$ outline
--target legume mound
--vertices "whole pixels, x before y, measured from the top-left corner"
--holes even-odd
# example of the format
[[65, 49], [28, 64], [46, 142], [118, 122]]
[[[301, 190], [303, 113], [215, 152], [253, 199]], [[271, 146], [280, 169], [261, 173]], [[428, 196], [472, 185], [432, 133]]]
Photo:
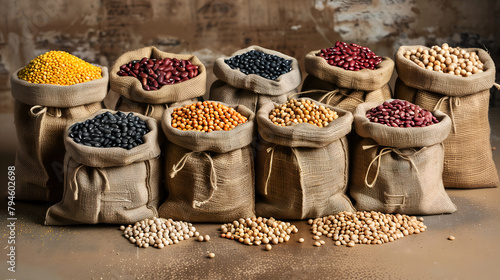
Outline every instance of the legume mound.
[[427, 229], [423, 222], [423, 218], [418, 219], [414, 216], [410, 216], [399, 214], [388, 214], [372, 211], [359, 211], [354, 213], [350, 212], [342, 212], [336, 215], [332, 215], [321, 218], [311, 219], [307, 222], [311, 225], [311, 230], [312, 234], [320, 236], [325, 236], [334, 240], [336, 245], [346, 245], [351, 247], [357, 244], [381, 244], [391, 242], [409, 235], [416, 234], [423, 232]]
[[228, 65], [233, 69], [239, 69], [239, 71], [245, 74], [255, 74], [267, 79], [276, 80], [279, 76], [287, 73], [292, 70], [291, 63], [292, 65], [292, 60], [288, 60], [284, 58], [275, 55], [269, 54], [260, 51], [252, 50], [251, 51], [223, 60]]
[[145, 57], [140, 60], [135, 60], [120, 66], [120, 70], [116, 73], [120, 76], [129, 76], [137, 78], [141, 82], [143, 89], [148, 91], [153, 90], [157, 90], [166, 85], [174, 84], [186, 81], [197, 76], [199, 73], [199, 66], [192, 64], [192, 62], [188, 60], [180, 60], [176, 58], [152, 59]]
[[323, 49], [316, 55], [324, 58], [329, 65], [340, 67], [346, 70], [354, 71], [358, 71], [364, 69], [369, 69], [374, 70], [377, 65], [382, 61], [382, 57], [377, 56], [374, 52], [367, 48], [354, 43], [347, 45], [347, 43], [340, 41], [335, 42], [335, 47], [331, 47], [327, 49]]
[[228, 131], [234, 128], [238, 125], [245, 123], [248, 119], [233, 108], [224, 105], [214, 101], [202, 101], [174, 109], [171, 115], [172, 119], [171, 123], [172, 127], [182, 130], [192, 130], [208, 132], [224, 130], [224, 131]]
[[81, 123], [77, 123], [70, 128], [71, 129], [69, 136], [74, 142], [93, 147], [102, 147], [104, 148], [119, 147], [129, 150], [144, 143], [143, 136], [150, 131], [145, 121], [131, 113], [126, 114], [119, 111], [114, 114], [110, 112], [103, 113]]
[[247, 245], [251, 245], [272, 244], [276, 245], [281, 243], [288, 242], [290, 238], [290, 234], [298, 232], [298, 228], [288, 222], [279, 221], [272, 218], [255, 217], [253, 218], [241, 218], [230, 223], [221, 225], [221, 237], [236, 240]]
[[468, 52], [458, 47], [454, 48], [450, 47], [446, 42], [440, 46], [435, 45], [429, 49], [425, 49], [421, 47], [411, 50], [405, 52], [404, 57], [412, 61], [421, 67], [430, 70], [442, 73], [446, 73], [464, 77], [470, 76], [474, 74], [483, 72], [483, 63], [475, 52]]
[[372, 122], [378, 123], [393, 127], [425, 127], [439, 122], [439, 120], [429, 111], [407, 101], [403, 100], [392, 100], [394, 101], [384, 103], [367, 111], [365, 116]]
[[301, 123], [308, 123], [320, 127], [326, 127], [329, 123], [338, 118], [337, 112], [328, 108], [323, 105], [317, 105], [312, 101], [305, 99], [299, 100], [295, 99], [291, 99], [287, 102], [280, 105], [275, 105], [275, 107], [269, 114], [269, 119], [275, 124], [281, 126], [289, 126]]
[[18, 76], [19, 78], [31, 83], [42, 84], [65, 85], [73, 85], [90, 81], [97, 79], [102, 78], [102, 72], [101, 68], [93, 65], [75, 56], [63, 51], [50, 51], [33, 59], [29, 64], [19, 71]]
[[123, 224], [120, 228], [123, 232], [123, 236], [138, 247], [145, 248], [150, 246], [161, 249], [165, 247], [165, 246], [177, 244], [181, 241], [186, 240], [192, 237], [197, 237], [201, 235], [197, 232], [195, 227], [190, 223], [179, 221], [173, 221], [172, 219], [158, 218], [155, 217], [151, 219], [146, 219], [136, 222], [133, 226], [129, 224], [126, 228]]

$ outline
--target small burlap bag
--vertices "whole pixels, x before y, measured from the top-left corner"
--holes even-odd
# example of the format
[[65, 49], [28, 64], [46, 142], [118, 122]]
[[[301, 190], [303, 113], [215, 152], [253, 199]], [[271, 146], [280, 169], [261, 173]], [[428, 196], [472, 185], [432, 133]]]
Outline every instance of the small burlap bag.
[[408, 128], [390, 127], [382, 124], [370, 122], [365, 112], [381, 103], [365, 103], [358, 106], [354, 114], [354, 125], [356, 133], [363, 138], [353, 149], [351, 181], [349, 187], [350, 193], [355, 201], [355, 206], [358, 211], [378, 211], [386, 213], [396, 213], [414, 215], [425, 215], [449, 213], [456, 211], [456, 207], [449, 198], [444, 188], [442, 178], [444, 155], [444, 149], [443, 142], [451, 131], [451, 118], [439, 111], [433, 111], [434, 116], [441, 122], [425, 127], [412, 127]]
[[257, 46], [249, 46], [251, 47], [239, 50], [231, 55], [231, 57], [245, 53], [254, 50], [281, 57], [288, 60], [292, 60], [291, 71], [278, 77], [275, 81], [253, 74], [246, 75], [237, 69], [233, 69], [223, 61], [229, 57], [221, 57], [215, 60], [213, 70], [214, 74], [218, 79], [212, 85], [210, 89], [210, 100], [220, 101], [229, 104], [240, 104], [245, 106], [255, 112], [264, 104], [268, 102], [284, 103], [287, 99], [287, 95], [291, 93], [295, 93], [302, 80], [301, 74], [297, 60], [282, 53]]
[[169, 195], [166, 201], [158, 208], [160, 217], [193, 222], [227, 222], [242, 218], [254, 218], [255, 196], [254, 172], [253, 157], [250, 144], [254, 136], [254, 112], [242, 105], [232, 106], [240, 113], [248, 118], [247, 122], [239, 125], [228, 131], [201, 132], [197, 131], [184, 131], [171, 127], [171, 114], [175, 108], [171, 107], [166, 110], [162, 119], [162, 127], [168, 141], [165, 147], [166, 177], [165, 184]]
[[395, 56], [396, 68], [399, 76], [396, 82], [395, 93], [396, 98], [407, 100], [427, 110], [440, 110], [451, 117], [452, 125], [452, 131], [444, 142], [445, 150], [443, 180], [445, 188], [472, 188], [495, 187], [499, 186], [499, 180], [496, 167], [492, 157], [490, 138], [490, 129], [488, 117], [490, 89], [494, 84], [496, 71], [494, 63], [490, 56], [483, 50], [474, 48], [464, 49], [468, 52], [475, 51], [483, 63], [483, 72], [464, 77], [441, 73], [422, 68], [404, 57], [404, 52], [418, 47], [427, 48], [422, 46], [401, 46]]
[[[129, 150], [118, 147], [108, 148], [92, 147], [76, 143], [69, 136], [71, 126], [67, 126], [64, 142], [67, 151], [64, 163], [64, 196], [62, 201], [50, 207], [46, 214], [45, 225], [95, 224], [99, 223], [116, 224], [128, 224], [144, 219], [158, 216], [157, 208], [161, 199], [160, 194], [161, 175], [159, 157], [161, 151], [158, 141], [159, 128], [157, 122], [153, 119], [136, 113], [135, 115], [145, 121], [150, 131], [143, 136], [144, 143]], [[87, 118], [78, 121], [81, 122], [106, 112], [116, 113], [116, 111], [101, 110]]]
[[256, 211], [258, 216], [273, 217], [280, 219], [300, 219], [321, 217], [338, 213], [344, 211], [355, 211], [346, 193], [348, 178], [348, 144], [346, 136], [351, 130], [353, 117], [350, 112], [327, 105], [325, 106], [338, 112], [339, 118], [333, 121], [327, 126], [322, 128], [305, 123], [284, 127], [273, 124], [269, 118], [269, 112], [274, 109], [274, 103], [267, 103], [257, 113], [258, 131], [263, 140], [262, 148], [257, 151], [256, 162], [256, 182], [257, 198]]
[[[197, 97], [203, 96], [206, 92], [206, 68], [196, 56], [188, 54], [177, 54], [160, 51], [155, 47], [150, 46], [124, 53], [119, 57], [111, 68], [110, 77], [110, 89], [120, 95], [115, 107], [115, 110], [131, 112], [136, 112], [154, 118], [159, 122], [166, 108], [173, 103], [188, 100], [195, 102]], [[186, 81], [170, 85], [164, 85], [160, 89], [152, 91], [147, 91], [143, 89], [140, 80], [131, 76], [119, 76], [118, 73], [121, 65], [127, 64], [134, 60], [140, 60], [145, 57], [155, 59], [174, 58], [186, 60], [190, 60], [193, 64], [199, 66], [197, 76]]]
[[63, 193], [63, 165], [65, 152], [63, 143], [65, 128], [76, 120], [90, 115], [103, 108], [101, 101], [105, 98], [108, 90], [108, 72], [106, 67], [102, 67], [102, 78], [87, 82], [68, 86], [45, 84], [34, 84], [18, 78], [19, 70], [11, 75], [11, 91], [15, 101], [14, 118], [18, 141], [15, 164], [16, 168], [16, 199], [21, 200], [45, 202], [56, 202], [61, 200]]
[[330, 65], [325, 59], [316, 55], [321, 50], [315, 50], [307, 54], [305, 58], [305, 68], [308, 75], [305, 79], [301, 91], [300, 96], [307, 97], [320, 101], [320, 102], [353, 112], [358, 105], [364, 102], [382, 102], [391, 98], [392, 93], [388, 83], [392, 75], [394, 68], [394, 64], [393, 60], [387, 57], [383, 57], [382, 62], [376, 66], [375, 70], [367, 69], [356, 71], [346, 70], [340, 67]]

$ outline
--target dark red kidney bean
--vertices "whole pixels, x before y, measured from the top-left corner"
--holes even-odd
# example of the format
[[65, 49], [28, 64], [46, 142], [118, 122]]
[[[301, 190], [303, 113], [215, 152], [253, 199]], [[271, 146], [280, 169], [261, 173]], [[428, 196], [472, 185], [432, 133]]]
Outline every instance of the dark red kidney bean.
[[180, 77], [184, 78], [188, 76], [189, 74], [189, 72], [185, 71], [180, 73]]
[[185, 70], [185, 68], [183, 67], [177, 67], [176, 70], [180, 72], [184, 72]]
[[384, 103], [367, 111], [366, 116], [370, 121], [393, 127], [423, 127], [434, 124], [439, 122], [435, 116], [433, 116], [431, 112], [407, 101], [401, 100], [392, 100], [394, 101]]
[[179, 76], [180, 72], [179, 71], [175, 69], [176, 70], [171, 71], [172, 75], [175, 76]]
[[[354, 43], [349, 45], [345, 42], [337, 41], [334, 46], [327, 49], [321, 49], [320, 53], [316, 55], [322, 57], [327, 61], [327, 63], [333, 66], [339, 66], [347, 70], [356, 71], [363, 69], [374, 69], [382, 60], [382, 58], [375, 55], [369, 48], [360, 46], [360, 45]], [[345, 62], [350, 64], [346, 68]], [[350, 63], [354, 61], [354, 64]]]
[[141, 82], [143, 86], [147, 85], [147, 80], [148, 82], [147, 78], [143, 77], [141, 80]]
[[165, 75], [159, 75], [157, 79], [158, 83], [162, 84], [161, 83], [163, 82]]
[[142, 78], [146, 78], [149, 76], [145, 73], [141, 72], [140, 74], [139, 72], [139, 76]]
[[[120, 71], [119, 73], [118, 71], [118, 75], [121, 76], [127, 76], [129, 75], [125, 72]], [[192, 71], [191, 69], [190, 71]]]
[[186, 60], [182, 60], [181, 63], [181, 67], [184, 68], [185, 68], [186, 64]]
[[150, 89], [151, 88], [147, 85], [143, 85], [143, 89], [149, 91]]
[[171, 65], [168, 65], [165, 69], [165, 72], [171, 71], [175, 68]]
[[191, 68], [189, 71], [188, 69], [188, 76], [189, 78], [193, 78], [194, 74], [194, 72]]
[[148, 59], [149, 58], [145, 57], [141, 59], [140, 64], [144, 64], [147, 63]]
[[132, 76], [136, 78], [139, 77], [133, 72], [128, 73], [131, 75], [129, 76]]

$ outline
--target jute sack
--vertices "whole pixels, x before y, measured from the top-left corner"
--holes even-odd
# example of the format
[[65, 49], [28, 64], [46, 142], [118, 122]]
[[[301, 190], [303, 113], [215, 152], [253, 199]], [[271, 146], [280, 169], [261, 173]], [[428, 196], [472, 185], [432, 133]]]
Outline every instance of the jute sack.
[[[196, 98], [202, 96], [206, 93], [206, 68], [196, 56], [188, 54], [177, 54], [160, 51], [155, 46], [151, 46], [124, 53], [119, 57], [111, 68], [110, 77], [110, 89], [120, 95], [115, 107], [116, 110], [131, 112], [136, 112], [154, 118], [159, 122], [166, 108], [173, 103], [188, 100], [195, 102]], [[186, 60], [190, 60], [193, 64], [199, 66], [197, 76], [193, 78], [183, 82], [170, 85], [164, 85], [160, 89], [152, 91], [147, 91], [143, 89], [140, 80], [134, 77], [128, 76], [118, 76], [120, 66], [128, 63], [134, 60], [140, 60], [144, 57], [155, 59], [174, 58]]]
[[242, 105], [237, 105], [232, 107], [240, 113], [248, 118], [247, 122], [227, 131], [202, 132], [198, 131], [184, 131], [171, 127], [171, 114], [175, 108], [171, 107], [166, 110], [162, 119], [162, 127], [168, 141], [165, 147], [166, 177], [165, 184], [169, 195], [166, 201], [158, 208], [160, 217], [193, 222], [228, 222], [236, 219], [254, 217], [255, 198], [254, 169], [252, 152], [250, 146], [254, 133], [254, 112]]
[[11, 75], [11, 91], [15, 101], [14, 118], [18, 142], [15, 161], [16, 173], [16, 199], [21, 200], [45, 202], [56, 202], [61, 200], [63, 193], [63, 165], [65, 149], [63, 143], [65, 127], [76, 120], [87, 116], [103, 108], [101, 101], [105, 98], [108, 88], [108, 71], [106, 67], [102, 67], [102, 78], [87, 82], [68, 86], [45, 84], [34, 84], [18, 78], [19, 70]]
[[321, 128], [305, 123], [284, 127], [275, 125], [269, 118], [269, 112], [274, 109], [274, 103], [267, 103], [257, 113], [258, 131], [263, 140], [262, 149], [257, 150], [256, 163], [256, 184], [257, 196], [256, 211], [258, 216], [273, 217], [280, 219], [300, 219], [321, 217], [338, 213], [344, 211], [355, 211], [346, 193], [348, 178], [348, 144], [346, 136], [351, 130], [353, 117], [350, 112], [327, 105], [325, 106], [338, 112], [339, 118], [331, 122], [328, 126]]
[[304, 97], [308, 97], [339, 108], [353, 112], [358, 105], [364, 102], [382, 102], [391, 98], [392, 93], [388, 83], [392, 75], [394, 68], [394, 64], [393, 60], [387, 57], [383, 57], [382, 61], [374, 70], [368, 69], [357, 71], [346, 70], [340, 67], [329, 65], [325, 59], [316, 55], [321, 50], [315, 50], [307, 54], [305, 58], [305, 68], [308, 75], [305, 79], [302, 87], [300, 96]]
[[358, 106], [354, 114], [354, 125], [356, 133], [363, 138], [353, 149], [354, 153], [352, 164], [351, 182], [349, 187], [351, 195], [356, 202], [355, 206], [358, 211], [378, 211], [386, 213], [396, 213], [414, 215], [425, 215], [451, 213], [456, 211], [456, 207], [449, 198], [444, 188], [442, 178], [444, 155], [444, 149], [443, 142], [451, 131], [451, 119], [445, 114], [439, 111], [433, 112], [439, 123], [424, 127], [401, 128], [391, 127], [382, 124], [370, 122], [366, 115], [366, 111], [382, 103], [365, 103]]
[[[159, 157], [160, 153], [160, 147], [158, 141], [158, 125], [155, 120], [136, 113], [135, 115], [145, 121], [150, 131], [143, 137], [144, 143], [129, 150], [118, 147], [108, 148], [92, 147], [76, 143], [69, 136], [71, 126], [67, 126], [64, 140], [64, 144], [67, 150], [64, 163], [64, 196], [62, 201], [50, 207], [46, 214], [45, 225], [95, 224], [99, 223], [116, 224], [133, 223], [140, 220], [157, 216], [157, 210], [160, 200], [160, 187], [161, 177]], [[91, 116], [77, 121], [81, 122], [106, 112], [116, 113], [116, 111], [100, 110]]]
[[[251, 47], [239, 50], [228, 57], [221, 57], [215, 60], [213, 70], [214, 74], [218, 79], [212, 85], [210, 89], [210, 100], [220, 101], [229, 104], [240, 104], [245, 106], [255, 112], [264, 104], [268, 102], [284, 103], [287, 99], [287, 95], [291, 93], [295, 93], [302, 80], [301, 74], [297, 60], [282, 53], [257, 46], [249, 46]], [[246, 75], [237, 69], [233, 69], [224, 62], [225, 59], [251, 51], [252, 50], [260, 51], [269, 54], [278, 56], [288, 60], [292, 60], [291, 71], [278, 77], [275, 81], [253, 74]]]
[[484, 50], [472, 48], [464, 50], [469, 52], [473, 51], [477, 53], [484, 64], [484, 72], [464, 77], [441, 73], [422, 68], [403, 56], [404, 52], [422, 46], [401, 46], [395, 56], [396, 66], [399, 77], [396, 84], [394, 97], [407, 100], [429, 111], [440, 110], [451, 117], [452, 125], [452, 131], [444, 142], [445, 150], [443, 181], [446, 188], [472, 188], [495, 187], [499, 186], [499, 180], [492, 154], [490, 140], [490, 127], [488, 117], [490, 88], [494, 85], [496, 71], [494, 63], [490, 56]]

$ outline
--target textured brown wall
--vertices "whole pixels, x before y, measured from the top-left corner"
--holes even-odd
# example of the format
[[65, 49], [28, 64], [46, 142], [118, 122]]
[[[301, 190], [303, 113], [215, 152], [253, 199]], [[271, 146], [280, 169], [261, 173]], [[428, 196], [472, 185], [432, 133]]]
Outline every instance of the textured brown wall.
[[[65, 50], [90, 62], [110, 66], [119, 55], [126, 51], [150, 45], [154, 45], [163, 50], [178, 53], [192, 53], [198, 56], [210, 70], [214, 59], [222, 55], [228, 55], [241, 48], [254, 44], [277, 50], [297, 58], [303, 66], [303, 58], [308, 51], [332, 46], [336, 40], [358, 43], [369, 47], [378, 54], [392, 57], [399, 46], [411, 44], [433, 45], [447, 42], [452, 46], [486, 48], [499, 64], [500, 53], [499, 27], [500, 1], [490, 0], [469, 1], [445, 0], [365, 0], [347, 1], [313, 0], [308, 1], [292, 0], [235, 0], [142, 0], [94, 0], [80, 1], [58, 0], [37, 1], [17, 0], [0, 0], [0, 112], [12, 111], [12, 99], [10, 92], [9, 75], [26, 64], [36, 56], [50, 50]], [[209, 75], [209, 84], [213, 79], [213, 75]]]

